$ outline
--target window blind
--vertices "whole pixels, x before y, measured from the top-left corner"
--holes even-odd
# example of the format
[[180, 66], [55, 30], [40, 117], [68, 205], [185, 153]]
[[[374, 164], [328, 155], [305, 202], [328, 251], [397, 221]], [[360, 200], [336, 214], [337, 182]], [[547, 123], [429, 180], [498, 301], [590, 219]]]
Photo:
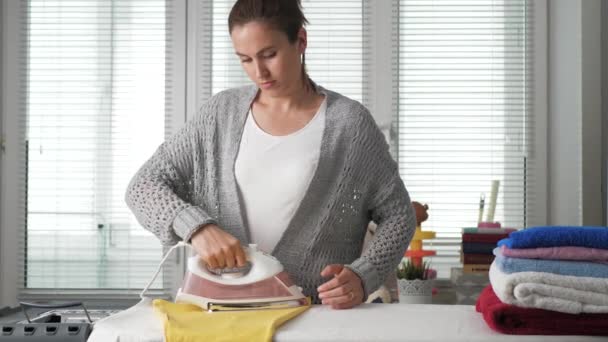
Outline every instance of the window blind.
[[[174, 113], [171, 101], [165, 101], [171, 91], [171, 70], [173, 62], [166, 52], [170, 47], [171, 21], [166, 19], [172, 10], [172, 2], [163, 0], [92, 0], [70, 1], [31, 0], [22, 2], [26, 25], [23, 32], [26, 55], [22, 75], [27, 85], [25, 90], [27, 162], [26, 205], [25, 229], [21, 241], [20, 265], [23, 272], [20, 282], [22, 293], [38, 289], [47, 292], [68, 292], [72, 290], [118, 290], [122, 292], [142, 289], [153, 274], [162, 254], [162, 249], [157, 239], [138, 224], [124, 203], [124, 194], [130, 178], [153, 152], [172, 128], [168, 126]], [[164, 290], [169, 268], [157, 280], [153, 288]]]
[[[367, 77], [364, 71], [364, 63], [369, 59], [365, 57], [369, 54], [368, 39], [366, 32], [367, 24], [363, 22], [362, 18], [369, 5], [367, 1], [355, 0], [303, 0], [302, 4], [305, 15], [309, 22], [307, 27], [308, 43], [306, 54], [306, 63], [308, 72], [311, 78], [320, 85], [360, 101], [364, 100], [365, 81]], [[209, 96], [225, 89], [252, 83], [243, 70], [233, 48], [228, 31], [228, 16], [235, 1], [231, 0], [199, 1], [200, 18], [204, 18], [205, 13], [211, 13], [212, 26], [205, 28], [212, 30], [212, 34], [204, 33], [204, 23], [199, 29], [199, 45], [211, 47], [202, 51], [198, 68], [201, 72], [199, 77], [204, 77], [204, 69], [211, 73], [211, 82], [200, 82], [200, 91]]]
[[399, 110], [395, 119], [398, 135], [397, 141], [400, 172], [413, 200], [429, 204], [429, 220], [423, 223], [423, 229], [437, 231], [437, 238], [424, 244], [438, 253], [431, 261], [441, 277], [449, 277], [450, 267], [459, 265], [460, 237], [461, 227], [476, 227], [480, 196], [485, 194], [487, 208], [492, 180], [500, 180], [500, 188], [495, 217], [505, 227], [521, 228], [530, 223], [529, 215], [535, 199], [533, 191], [532, 145], [534, 122], [532, 114], [533, 76], [531, 65], [534, 51], [532, 9], [533, 1], [515, 0], [480, 0], [444, 1], [401, 0], [399, 14]]

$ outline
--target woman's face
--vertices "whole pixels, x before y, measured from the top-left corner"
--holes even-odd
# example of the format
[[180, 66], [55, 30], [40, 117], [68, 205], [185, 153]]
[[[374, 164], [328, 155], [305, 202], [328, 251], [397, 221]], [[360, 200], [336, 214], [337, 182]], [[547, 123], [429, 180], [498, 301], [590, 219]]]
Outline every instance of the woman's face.
[[306, 31], [302, 28], [295, 43], [290, 43], [285, 33], [272, 29], [266, 24], [254, 21], [233, 28], [231, 37], [235, 51], [245, 71], [250, 79], [259, 86], [262, 91], [275, 96], [289, 93], [301, 85], [301, 62], [300, 57], [306, 47]]

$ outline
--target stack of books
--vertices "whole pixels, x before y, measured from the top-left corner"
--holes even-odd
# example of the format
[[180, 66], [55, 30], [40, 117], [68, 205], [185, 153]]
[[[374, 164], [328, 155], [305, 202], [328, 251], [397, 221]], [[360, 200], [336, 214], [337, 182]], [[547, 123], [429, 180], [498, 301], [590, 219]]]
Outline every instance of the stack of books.
[[463, 228], [462, 233], [461, 262], [463, 265], [463, 272], [469, 274], [488, 273], [490, 266], [494, 259], [493, 250], [496, 246], [498, 241], [507, 237], [510, 233], [516, 230], [512, 228]]

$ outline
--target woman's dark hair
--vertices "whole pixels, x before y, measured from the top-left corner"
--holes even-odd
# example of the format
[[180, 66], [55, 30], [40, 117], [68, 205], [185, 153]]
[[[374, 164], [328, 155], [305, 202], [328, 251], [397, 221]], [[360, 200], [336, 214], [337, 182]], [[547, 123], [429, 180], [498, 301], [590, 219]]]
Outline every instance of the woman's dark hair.
[[[297, 39], [299, 30], [307, 24], [308, 22], [303, 13], [300, 0], [237, 0], [230, 12], [228, 19], [229, 34], [231, 34], [235, 26], [241, 26], [253, 21], [265, 23], [274, 29], [285, 33], [288, 39], [291, 44], [295, 43]], [[305, 57], [303, 54], [302, 59], [302, 65], [303, 79], [305, 83], [308, 79], [305, 64]]]

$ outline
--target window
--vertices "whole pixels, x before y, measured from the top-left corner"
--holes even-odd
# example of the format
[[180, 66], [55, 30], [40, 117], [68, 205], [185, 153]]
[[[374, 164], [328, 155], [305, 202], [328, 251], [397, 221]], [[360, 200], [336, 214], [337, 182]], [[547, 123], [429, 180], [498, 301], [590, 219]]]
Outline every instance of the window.
[[[26, 24], [24, 33], [27, 55], [22, 74], [26, 86], [25, 105], [26, 115], [25, 130], [27, 179], [25, 190], [26, 216], [21, 256], [23, 260], [22, 292], [47, 289], [60, 290], [126, 290], [143, 288], [154, 272], [162, 254], [162, 249], [157, 239], [139, 225], [124, 203], [124, 192], [131, 177], [170, 132], [171, 127], [166, 125], [176, 114], [170, 97], [172, 84], [171, 33], [171, 3], [164, 0], [100, 0], [62, 1], [30, 0], [24, 3], [23, 14]], [[169, 271], [155, 283], [154, 288], [164, 290]]]
[[437, 231], [437, 238], [425, 244], [428, 248], [437, 250], [438, 254], [432, 261], [440, 276], [449, 277], [449, 268], [458, 264], [461, 227], [474, 227], [477, 223], [480, 195], [484, 194], [489, 199], [492, 179], [500, 181], [500, 188], [494, 220], [507, 227], [521, 228], [530, 223], [529, 212], [535, 199], [532, 186], [533, 158], [532, 149], [534, 121], [532, 116], [533, 92], [533, 22], [532, 17], [533, 1], [518, 0], [434, 1], [402, 0], [400, 4], [399, 37], [399, 109], [396, 125], [400, 172], [414, 200], [429, 204], [429, 220], [423, 224], [423, 229]]
[[[36, 290], [57, 293], [74, 290], [137, 290], [143, 288], [163, 254], [157, 239], [139, 226], [123, 202], [124, 189], [131, 176], [167, 135], [183, 121], [186, 110], [191, 117], [206, 98], [223, 89], [250, 83], [234, 54], [227, 30], [227, 16], [233, 0], [88, 0], [74, 1], [28, 0], [7, 7], [21, 6], [21, 60], [19, 77], [15, 80], [25, 92], [7, 97], [18, 115], [10, 116], [7, 127], [24, 127], [7, 133], [7, 145], [22, 144], [16, 149], [8, 148], [6, 154], [24, 164], [1, 175], [10, 181], [6, 194], [13, 194], [19, 204], [7, 206], [10, 218], [7, 230], [19, 231], [20, 283], [22, 296]], [[309, 74], [316, 83], [364, 103], [390, 136], [391, 148], [412, 199], [430, 204], [430, 218], [422, 228], [436, 231], [438, 238], [425, 244], [439, 253], [432, 261], [440, 277], [449, 277], [449, 268], [458, 264], [459, 236], [462, 227], [476, 225], [479, 194], [488, 194], [492, 179], [502, 181], [495, 219], [507, 226], [519, 227], [533, 223], [534, 204], [544, 200], [533, 190], [542, 176], [535, 167], [534, 76], [534, 1], [517, 0], [377, 0], [301, 0], [309, 23], [309, 42], [306, 58]], [[173, 275], [168, 268], [154, 288], [168, 294]]]

